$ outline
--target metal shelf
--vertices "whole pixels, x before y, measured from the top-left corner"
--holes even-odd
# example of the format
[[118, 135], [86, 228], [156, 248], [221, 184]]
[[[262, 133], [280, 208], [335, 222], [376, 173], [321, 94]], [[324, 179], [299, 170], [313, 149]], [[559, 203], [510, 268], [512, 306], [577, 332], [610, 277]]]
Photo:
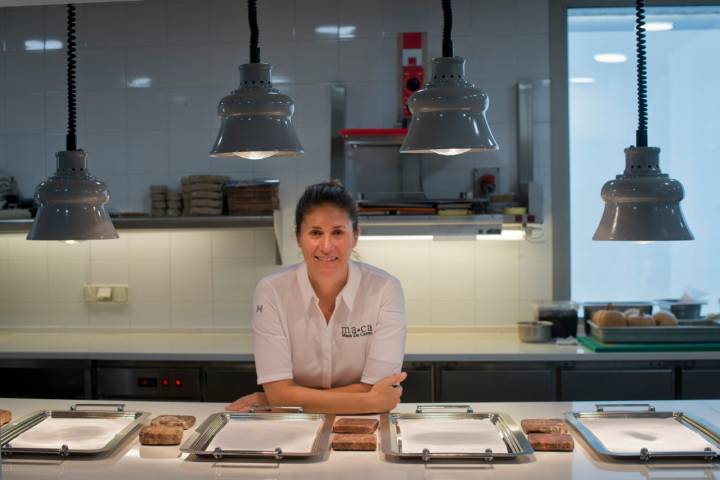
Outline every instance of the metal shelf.
[[[186, 217], [113, 217], [112, 222], [117, 229], [182, 229], [205, 228], [272, 228], [274, 223], [272, 214], [264, 216], [228, 216]], [[0, 221], [0, 232], [4, 233], [11, 232], [28, 232], [32, 224], [32, 219], [9, 219]]]
[[518, 216], [495, 214], [486, 214], [482, 215], [443, 216], [435, 215], [359, 215], [359, 224], [363, 235], [372, 236], [404, 236], [431, 235], [437, 238], [472, 237], [479, 234], [496, 233], [506, 229], [520, 230], [529, 227], [541, 229], [541, 225], [528, 221], [528, 215]]

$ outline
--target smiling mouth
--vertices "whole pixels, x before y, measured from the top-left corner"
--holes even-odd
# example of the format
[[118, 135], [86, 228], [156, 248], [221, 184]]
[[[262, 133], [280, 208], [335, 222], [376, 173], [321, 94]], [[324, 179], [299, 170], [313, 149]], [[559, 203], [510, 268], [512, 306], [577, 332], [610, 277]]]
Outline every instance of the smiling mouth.
[[325, 263], [331, 263], [338, 260], [340, 258], [335, 256], [329, 257], [324, 257], [314, 256], [315, 260]]

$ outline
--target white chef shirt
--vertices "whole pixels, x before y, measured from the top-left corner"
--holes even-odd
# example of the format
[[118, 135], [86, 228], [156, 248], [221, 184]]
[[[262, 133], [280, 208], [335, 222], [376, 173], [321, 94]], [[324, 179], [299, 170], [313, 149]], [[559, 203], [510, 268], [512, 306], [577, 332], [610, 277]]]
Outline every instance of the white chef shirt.
[[261, 279], [255, 290], [253, 308], [254, 350], [258, 384], [289, 379], [302, 386], [316, 388], [331, 388], [359, 382], [373, 384], [384, 377], [401, 372], [405, 345], [406, 326], [403, 291], [399, 281], [388, 273], [367, 264], [350, 261], [347, 283], [336, 298], [335, 309], [328, 324], [319, 307], [319, 300], [309, 281], [307, 266], [304, 262], [284, 269]]

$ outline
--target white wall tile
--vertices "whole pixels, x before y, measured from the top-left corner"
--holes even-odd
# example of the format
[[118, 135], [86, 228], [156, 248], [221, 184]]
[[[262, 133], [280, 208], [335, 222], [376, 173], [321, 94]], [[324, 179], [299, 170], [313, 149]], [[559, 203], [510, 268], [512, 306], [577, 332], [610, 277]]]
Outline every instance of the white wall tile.
[[[103, 174], [101, 175], [96, 175], [97, 178], [105, 183], [107, 187], [110, 199], [106, 206], [109, 212], [122, 212], [130, 210], [127, 206], [128, 196], [128, 182], [132, 180], [132, 178], [125, 175], [119, 175]], [[89, 172], [93, 173], [92, 166]]]
[[508, 301], [504, 302], [490, 301], [485, 301], [476, 303], [475, 312], [475, 323], [481, 325], [511, 325], [519, 321], [518, 305], [519, 301]]
[[212, 254], [212, 244], [210, 232], [205, 230], [198, 230], [196, 231], [175, 231], [170, 234], [170, 250], [171, 260], [174, 262], [178, 260], [205, 259], [211, 258]]
[[153, 88], [129, 88], [127, 92], [127, 128], [129, 132], [146, 132], [149, 130], [161, 131], [166, 129], [168, 124], [167, 115], [167, 107], [166, 96], [164, 90]]
[[49, 307], [47, 301], [33, 301], [31, 302], [8, 302], [7, 307], [9, 314], [9, 326], [20, 328], [33, 327], [45, 327], [49, 325]]
[[130, 303], [145, 302], [169, 302], [171, 297], [170, 292], [170, 264], [169, 259], [158, 260], [157, 259], [131, 259], [128, 263], [129, 275]]
[[475, 304], [470, 301], [433, 301], [431, 304], [431, 323], [437, 325], [454, 325], [452, 324], [462, 325], [473, 324], [475, 315]]
[[8, 300], [12, 301], [27, 302], [37, 301], [42, 302], [48, 300], [48, 285], [49, 285], [47, 260], [8, 260]]
[[[229, 43], [225, 44], [213, 44], [209, 46], [206, 53], [208, 61], [208, 69], [204, 84], [223, 88], [223, 95], [227, 95], [239, 86], [239, 65], [248, 60], [243, 60], [243, 56], [248, 50], [248, 45], [245, 43]], [[243, 37], [243, 41], [247, 41], [247, 37]], [[217, 98], [218, 103], [221, 98]]]
[[[80, 5], [77, 11], [77, 20], [82, 29], [80, 30], [83, 43], [87, 46], [92, 47], [119, 46], [127, 43], [128, 35], [128, 26], [134, 22], [135, 18], [128, 18], [127, 5], [124, 3], [115, 3], [113, 4], [102, 4]], [[106, 21], [109, 18], [113, 18], [111, 22]]]
[[353, 35], [357, 38], [376, 37], [383, 37], [383, 11], [382, 7], [385, 2], [381, 0], [366, 0], [362, 2], [358, 2], [353, 0], [340, 0], [337, 2], [338, 8], [338, 25], [345, 28], [346, 35]]
[[47, 256], [47, 249], [50, 242], [42, 241], [30, 241], [26, 240], [26, 234], [11, 234], [6, 236], [7, 258], [11, 260], [45, 260]]
[[200, 45], [185, 45], [181, 46], [171, 46], [167, 47], [165, 54], [167, 58], [167, 82], [169, 87], [200, 87], [207, 86], [207, 74], [210, 66], [209, 57], [211, 47]]
[[86, 132], [125, 132], [127, 125], [127, 101], [125, 89], [114, 89], [112, 90], [96, 90], [80, 92], [78, 96], [78, 103], [82, 109], [86, 124], [83, 130]]
[[295, 38], [299, 40], [337, 40], [338, 36], [338, 4], [333, 0], [314, 0], [312, 8], [308, 8], [307, 2], [303, 2], [303, 0], [296, 0], [295, 5]]
[[409, 325], [427, 325], [432, 323], [432, 317], [431, 302], [426, 300], [406, 300], [405, 304], [406, 308], [406, 320]]
[[297, 128], [297, 133], [303, 146], [305, 153], [296, 160], [297, 168], [298, 172], [307, 171], [330, 171], [330, 132], [328, 128]]
[[45, 157], [44, 143], [45, 139], [43, 135], [18, 135], [6, 137], [6, 152], [8, 160], [7, 167], [8, 173], [16, 177], [21, 192], [23, 196], [28, 197], [32, 196], [36, 185], [45, 177], [47, 163]]
[[254, 261], [241, 259], [213, 259], [212, 264], [212, 295], [214, 301], [251, 301], [256, 282]]
[[552, 265], [551, 258], [545, 257], [525, 257], [520, 259], [519, 263], [520, 271], [519, 275], [520, 279], [520, 298], [523, 300], [548, 300], [552, 298]]
[[296, 75], [296, 68], [308, 68], [304, 65], [300, 65], [295, 56], [294, 47], [295, 44], [290, 42], [280, 42], [278, 37], [270, 37], [274, 41], [263, 44], [261, 52], [263, 61], [272, 64], [271, 77], [275, 88], [299, 81]]
[[406, 300], [425, 300], [431, 297], [431, 270], [429, 262], [420, 262], [410, 256], [397, 257], [393, 256], [386, 256], [386, 267], [389, 273], [395, 276], [400, 280]]
[[88, 133], [80, 136], [79, 141], [79, 147], [83, 148], [87, 153], [88, 168], [93, 175], [102, 178], [107, 175], [125, 175], [127, 172], [127, 149], [126, 136], [124, 132], [111, 132], [107, 133]]
[[168, 138], [166, 132], [156, 131], [149, 132], [135, 132], [127, 134], [127, 170], [128, 174], [166, 174], [169, 170]]
[[123, 232], [123, 237], [127, 239], [128, 243], [128, 253], [129, 259], [169, 260], [170, 256], [170, 235], [167, 231], [158, 230], [154, 231], [129, 232]]
[[45, 110], [45, 134], [62, 134], [67, 131], [67, 106], [66, 95], [61, 92], [55, 92], [51, 91], [46, 93], [44, 106]]
[[181, 302], [173, 302], [171, 306], [171, 323], [173, 328], [210, 328], [213, 324], [213, 304], [209, 302], [190, 302], [185, 301]]
[[486, 34], [505, 35], [511, 35], [516, 32], [517, 20], [517, 13], [514, 5], [506, 0], [486, 0], [479, 2], [472, 2], [471, 14], [473, 31]]
[[216, 116], [216, 110], [218, 99], [208, 93], [205, 89], [190, 88], [165, 89], [167, 110], [168, 116], [168, 128], [171, 130], [190, 130], [195, 131], [209, 129], [211, 124]]
[[153, 88], [166, 87], [169, 85], [168, 70], [167, 47], [163, 46], [139, 46], [126, 49], [126, 86], [130, 87], [130, 91], [143, 90], [147, 88]]
[[126, 43], [132, 45], [152, 45], [164, 43], [167, 32], [166, 2], [131, 2], [127, 4], [127, 13], [129, 21], [127, 25], [127, 33], [125, 39]]
[[[62, 92], [65, 96], [66, 84], [66, 56], [64, 50], [47, 51], [43, 56], [43, 73], [42, 77], [44, 84], [45, 91]], [[82, 123], [82, 119], [78, 119], [78, 126]]]
[[11, 8], [3, 9], [5, 30], [4, 34], [5, 48], [8, 51], [25, 51], [26, 47], [26, 41], [31, 40], [42, 40], [44, 36], [42, 8], [22, 7], [20, 8]]
[[327, 128], [330, 117], [330, 99], [331, 91], [328, 85], [307, 84], [309, 85], [297, 85], [294, 89], [295, 113], [293, 117], [293, 123], [297, 128], [308, 127], [320, 127], [325, 128], [326, 136], [330, 134]]
[[277, 240], [273, 229], [258, 229], [254, 231], [254, 235], [255, 257], [257, 261], [263, 263], [263, 262], [274, 261], [277, 253]]
[[52, 302], [83, 302], [83, 285], [89, 283], [90, 277], [90, 264], [89, 260], [61, 259], [49, 258], [47, 261], [47, 269], [49, 292], [49, 300]]
[[[7, 260], [0, 259], [0, 302], [6, 302], [10, 299], [9, 290], [9, 264]], [[2, 248], [1, 244], [0, 248]]]
[[547, 34], [549, 31], [549, 9], [547, 0], [516, 0], [517, 4], [516, 8], [517, 12], [517, 34]]
[[212, 264], [208, 259], [178, 260], [173, 259], [171, 263], [171, 298], [174, 302], [181, 301], [188, 301], [199, 302], [212, 300], [213, 293], [212, 284]]
[[0, 301], [0, 327], [10, 327], [12, 322], [10, 316], [9, 306], [8, 302]]
[[96, 240], [90, 241], [90, 257], [93, 261], [98, 260], [117, 260], [115, 261], [127, 260], [128, 256], [128, 240], [120, 234], [118, 239]]
[[[61, 42], [64, 49], [66, 40], [66, 24], [67, 10], [66, 5], [47, 5], [42, 8], [43, 12], [44, 30], [44, 35], [46, 40], [52, 40]], [[46, 54], [49, 52], [47, 49]]]
[[[169, 148], [169, 172], [183, 175], [208, 173], [210, 163], [209, 153], [212, 146], [208, 141], [208, 136], [206, 131], [200, 131], [169, 132], [168, 136]], [[227, 163], [233, 160], [226, 159]]]
[[223, 229], [210, 232], [212, 244], [212, 257], [215, 259], [238, 259], [242, 258], [252, 260], [255, 256], [255, 251], [254, 232], [250, 230]]
[[128, 262], [126, 258], [125, 260], [91, 260], [91, 282], [94, 284], [128, 284], [129, 275], [128, 272]]
[[247, 328], [252, 327], [251, 302], [213, 302], [213, 326], [221, 328], [236, 328], [243, 327]]
[[107, 328], [128, 328], [130, 324], [127, 305], [117, 304], [88, 304], [88, 317], [90, 327]]
[[131, 328], [153, 328], [170, 327], [172, 323], [171, 318], [171, 304], [168, 302], [142, 302], [140, 303], [132, 303], [128, 306], [129, 320]]
[[89, 48], [80, 50], [77, 57], [78, 69], [77, 85], [79, 89], [83, 90], [88, 89], [97, 89], [120, 88], [125, 87], [126, 77], [125, 73], [126, 55], [126, 51], [122, 48]]
[[521, 78], [549, 78], [549, 39], [547, 35], [515, 36], [517, 59], [516, 74]]
[[382, 23], [384, 35], [390, 37], [394, 38], [398, 32], [427, 32], [432, 29], [434, 23], [440, 23], [442, 26], [442, 16], [441, 3], [429, 0], [394, 0], [382, 2]]
[[310, 83], [329, 82], [337, 80], [338, 70], [338, 57], [339, 53], [337, 41], [296, 41], [294, 44], [295, 66], [295, 79], [297, 83]]
[[431, 291], [433, 300], [442, 301], [463, 301], [467, 299], [472, 298], [475, 291], [474, 280], [474, 274], [472, 262], [460, 257], [433, 257], [431, 260]]
[[173, 0], [171, 8], [167, 8], [167, 42], [170, 44], [194, 44], [207, 42], [209, 33], [209, 10], [208, 6], [209, 2], [200, 1]]
[[294, 38], [295, 0], [274, 0], [271, 2], [265, 2], [258, 5], [258, 15], [264, 37], [276, 41], [289, 41]]
[[79, 302], [49, 302], [49, 325], [59, 327], [89, 327], [88, 310], [86, 304]]
[[43, 93], [19, 93], [5, 95], [5, 129], [8, 134], [35, 134], [44, 132], [44, 119], [45, 99]]
[[519, 301], [518, 258], [516, 257], [494, 258], [478, 258], [475, 264], [475, 291], [474, 298], [477, 300], [488, 301]]
[[4, 55], [5, 65], [5, 76], [2, 89], [7, 92], [37, 92], [42, 90], [44, 86], [44, 65], [42, 52], [20, 52], [16, 53], [7, 53]]
[[[247, 5], [233, 0], [215, 0], [209, 3], [209, 23], [211, 27], [209, 30], [208, 39], [212, 42], [244, 42], [248, 41], [249, 35], [249, 28], [247, 22]], [[266, 22], [266, 17], [262, 15], [264, 4], [261, 4], [259, 14], [259, 24], [263, 26]]]

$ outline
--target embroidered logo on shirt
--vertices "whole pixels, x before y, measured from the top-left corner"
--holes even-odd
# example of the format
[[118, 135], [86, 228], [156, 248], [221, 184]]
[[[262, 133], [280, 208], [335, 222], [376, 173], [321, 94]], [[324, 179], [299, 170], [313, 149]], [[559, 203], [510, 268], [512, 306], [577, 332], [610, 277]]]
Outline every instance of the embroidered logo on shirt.
[[256, 313], [262, 313], [263, 309], [263, 305], [262, 304], [258, 304], [257, 306], [256, 304]]
[[368, 324], [369, 325], [363, 325], [358, 327], [354, 326], [345, 326], [341, 327], [341, 336], [351, 338], [356, 337], [360, 337], [373, 334], [372, 325]]

